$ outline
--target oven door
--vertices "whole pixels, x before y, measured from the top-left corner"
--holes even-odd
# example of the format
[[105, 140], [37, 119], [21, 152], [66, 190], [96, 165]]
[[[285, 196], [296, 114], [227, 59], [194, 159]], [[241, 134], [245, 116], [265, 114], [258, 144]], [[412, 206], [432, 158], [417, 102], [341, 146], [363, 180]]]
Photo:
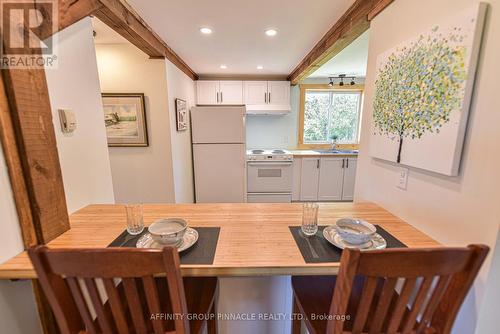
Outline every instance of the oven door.
[[292, 176], [293, 169], [291, 161], [272, 161], [260, 162], [250, 161], [247, 165], [247, 191], [251, 193], [263, 193], [267, 192], [274, 193], [291, 193], [292, 189], [293, 175]]

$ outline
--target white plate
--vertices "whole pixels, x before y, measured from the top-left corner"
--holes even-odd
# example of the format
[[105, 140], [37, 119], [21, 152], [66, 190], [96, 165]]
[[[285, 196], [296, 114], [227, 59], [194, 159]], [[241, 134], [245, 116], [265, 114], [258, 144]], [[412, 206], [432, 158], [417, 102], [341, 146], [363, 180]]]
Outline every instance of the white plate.
[[[188, 227], [181, 241], [177, 246], [179, 253], [193, 246], [197, 241], [199, 237], [198, 233], [195, 229]], [[138, 248], [161, 248], [165, 247], [165, 245], [154, 241], [150, 233], [149, 232], [145, 234], [137, 241], [136, 246]]]
[[367, 250], [384, 249], [387, 247], [387, 243], [385, 239], [377, 233], [375, 233], [370, 241], [366, 243], [359, 245], [351, 244], [342, 239], [336, 230], [335, 226], [331, 225], [326, 227], [323, 231], [323, 235], [328, 242], [341, 249], [347, 248], [351, 248], [363, 250], [363, 251]]

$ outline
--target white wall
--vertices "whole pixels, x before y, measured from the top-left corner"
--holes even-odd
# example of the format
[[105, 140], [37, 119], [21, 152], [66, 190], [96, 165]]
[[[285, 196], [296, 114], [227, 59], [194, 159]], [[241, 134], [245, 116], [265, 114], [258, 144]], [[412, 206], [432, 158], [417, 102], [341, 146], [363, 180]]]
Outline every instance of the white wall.
[[[13, 282], [2, 280], [0, 282], [0, 316], [1, 332], [10, 334], [37, 333], [41, 333], [40, 325], [38, 321], [38, 317], [33, 295], [30, 281], [21, 281]], [[0, 234], [0, 264], [14, 256], [22, 252], [24, 248], [15, 205], [2, 149], [0, 147], [0, 224], [2, 231]]]
[[[500, 0], [491, 0], [478, 70], [461, 170], [459, 177], [445, 177], [432, 173], [410, 168], [407, 190], [403, 191], [395, 187], [398, 176], [398, 167], [392, 164], [372, 159], [369, 154], [376, 61], [377, 55], [390, 48], [432, 26], [448, 15], [472, 5], [476, 1], [464, 0], [424, 0], [420, 1], [398, 0], [393, 3], [372, 21], [370, 35], [368, 69], [365, 85], [365, 98], [356, 186], [356, 201], [374, 201], [437, 240], [447, 245], [466, 245], [472, 243], [485, 243], [493, 247], [500, 219], [500, 179], [497, 174], [500, 169], [500, 156], [498, 152], [500, 115], [499, 111], [500, 107], [497, 90], [498, 76], [498, 59], [500, 59], [500, 46], [497, 42], [500, 38]], [[483, 294], [487, 271], [486, 265], [462, 308], [454, 328], [454, 333], [473, 333]]]
[[[95, 52], [90, 18], [86, 18], [58, 33], [58, 68], [46, 70], [46, 74], [57, 144], [63, 179], [68, 210], [71, 213], [91, 203], [113, 203], [114, 199], [104, 122]], [[69, 108], [74, 111], [77, 121], [77, 129], [71, 134], [62, 134], [58, 113], [58, 108]]]
[[193, 175], [192, 154], [190, 125], [187, 130], [178, 132], [176, 129], [175, 101], [176, 97], [187, 101], [188, 115], [188, 125], [189, 123], [189, 111], [191, 107], [195, 105], [195, 82], [169, 61], [165, 59], [166, 65], [166, 70], [168, 94], [168, 110], [170, 118], [173, 171], [175, 198], [176, 203], [194, 203], [194, 188]]
[[96, 44], [96, 51], [102, 93], [144, 93], [149, 141], [149, 147], [110, 147], [109, 152], [115, 197], [117, 202], [175, 202], [173, 174], [169, 110], [167, 96], [166, 67], [165, 61], [160, 59], [149, 59], [148, 56], [131, 44]]

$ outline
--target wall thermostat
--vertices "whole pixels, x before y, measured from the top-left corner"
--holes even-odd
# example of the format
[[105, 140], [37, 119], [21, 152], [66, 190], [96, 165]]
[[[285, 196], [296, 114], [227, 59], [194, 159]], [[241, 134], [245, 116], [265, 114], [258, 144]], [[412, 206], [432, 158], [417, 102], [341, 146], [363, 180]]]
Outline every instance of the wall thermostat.
[[61, 126], [62, 132], [65, 133], [70, 133], [74, 132], [77, 126], [76, 122], [76, 118], [74, 112], [70, 109], [59, 109], [59, 115]]

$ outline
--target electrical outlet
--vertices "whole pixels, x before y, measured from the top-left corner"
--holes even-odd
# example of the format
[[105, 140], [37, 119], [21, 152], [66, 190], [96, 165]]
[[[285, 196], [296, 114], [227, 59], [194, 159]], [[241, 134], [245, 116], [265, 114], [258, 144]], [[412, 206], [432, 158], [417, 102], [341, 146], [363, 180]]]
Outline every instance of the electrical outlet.
[[398, 181], [396, 186], [400, 189], [405, 190], [407, 189], [408, 175], [409, 171], [408, 168], [400, 168], [399, 174]]

